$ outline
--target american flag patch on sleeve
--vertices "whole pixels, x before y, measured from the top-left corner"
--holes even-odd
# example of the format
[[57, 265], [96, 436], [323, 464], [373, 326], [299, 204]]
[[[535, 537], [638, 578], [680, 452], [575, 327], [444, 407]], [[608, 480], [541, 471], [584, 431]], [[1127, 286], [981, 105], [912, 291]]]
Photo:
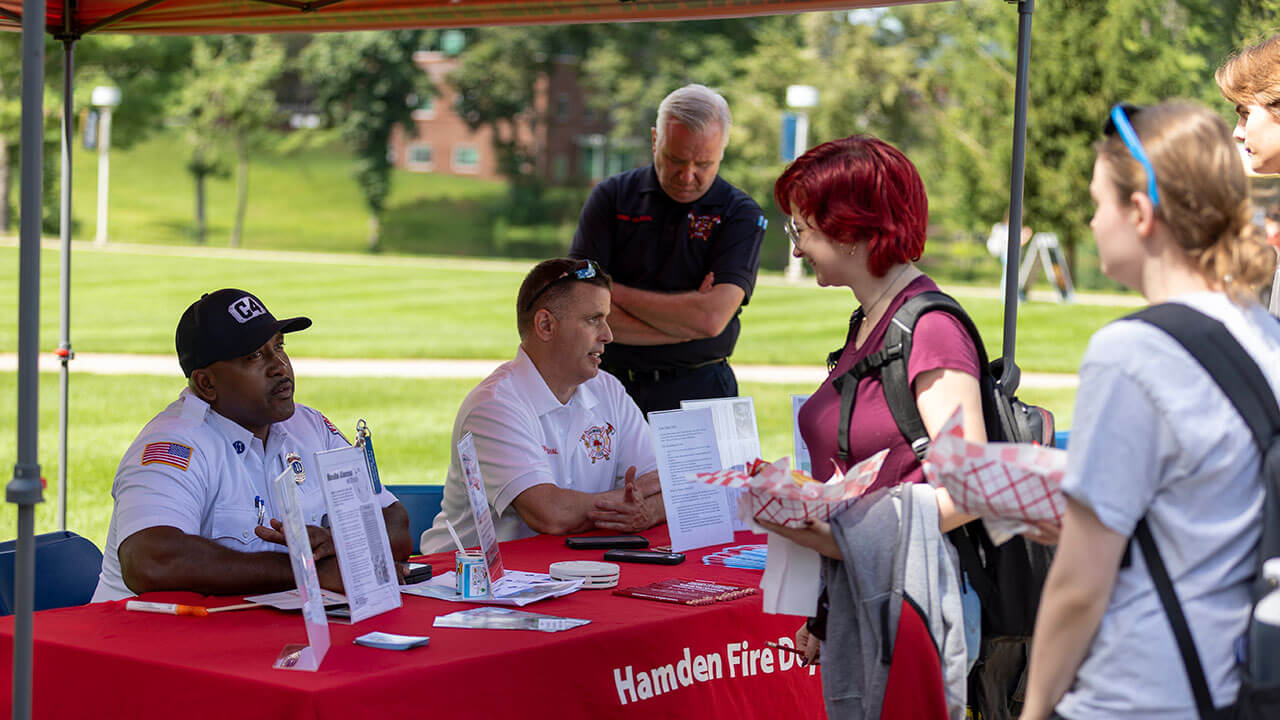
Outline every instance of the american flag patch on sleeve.
[[155, 442], [146, 445], [141, 457], [141, 465], [156, 463], [166, 464], [187, 471], [191, 457], [192, 448], [181, 444], [169, 442]]
[[325, 416], [320, 414], [324, 424], [331, 434], [335, 435], [342, 439], [345, 442], [349, 442], [343, 433]]

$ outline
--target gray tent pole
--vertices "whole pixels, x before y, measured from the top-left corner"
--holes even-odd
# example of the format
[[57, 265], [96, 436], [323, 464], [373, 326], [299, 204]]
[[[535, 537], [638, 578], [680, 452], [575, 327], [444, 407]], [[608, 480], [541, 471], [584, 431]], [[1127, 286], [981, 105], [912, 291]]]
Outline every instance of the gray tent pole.
[[72, 222], [72, 152], [74, 145], [73, 123], [74, 115], [73, 95], [74, 39], [63, 39], [63, 116], [61, 140], [60, 251], [60, 340], [57, 352], [60, 362], [60, 377], [57, 520], [59, 529], [66, 530], [67, 498], [67, 470], [69, 403], [69, 363], [74, 357], [70, 340], [71, 246]]
[[37, 452], [38, 426], [38, 371], [40, 252], [42, 203], [44, 44], [45, 0], [27, 0], [23, 5], [21, 117], [20, 271], [19, 280], [17, 404], [17, 458], [12, 479], [6, 487], [6, 501], [18, 505], [14, 589], [15, 608], [12, 718], [29, 719], [31, 712], [34, 582], [34, 505], [43, 501], [41, 475]]
[[1018, 304], [1018, 269], [1020, 262], [1026, 146], [1026, 131], [1032, 14], [1034, 10], [1034, 0], [1018, 0], [1019, 19], [1013, 142], [1006, 265], [1010, 270], [1005, 273], [1003, 342], [1002, 347], [1003, 369], [1001, 384], [1011, 394], [1018, 386], [1020, 377], [1014, 361]]

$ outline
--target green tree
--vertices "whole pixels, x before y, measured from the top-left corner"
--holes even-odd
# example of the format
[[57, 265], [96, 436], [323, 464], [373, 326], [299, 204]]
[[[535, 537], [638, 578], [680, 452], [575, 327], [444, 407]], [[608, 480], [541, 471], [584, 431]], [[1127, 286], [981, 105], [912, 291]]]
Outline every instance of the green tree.
[[[181, 80], [181, 69], [190, 55], [190, 39], [166, 37], [93, 36], [80, 40], [75, 47], [75, 90], [72, 113], [88, 108], [90, 92], [95, 85], [114, 85], [121, 88], [125, 103], [113, 113], [112, 145], [121, 148], [129, 146], [160, 126], [160, 119], [171, 98], [173, 89]], [[13, 218], [12, 183], [18, 160], [20, 109], [20, 33], [0, 33], [0, 233], [11, 228]], [[46, 88], [44, 106], [45, 116], [44, 229], [56, 233], [59, 221], [58, 204], [60, 119], [62, 111], [61, 83], [63, 51], [61, 43], [50, 39], [46, 41]]]
[[195, 234], [197, 243], [205, 240], [204, 179], [220, 172], [219, 146], [228, 143], [236, 156], [236, 207], [229, 243], [231, 247], [241, 246], [248, 199], [248, 183], [251, 152], [262, 147], [270, 133], [270, 126], [279, 115], [271, 85], [280, 75], [284, 67], [284, 49], [271, 35], [198, 39], [193, 49], [190, 69], [187, 73], [176, 113], [187, 122], [191, 153], [187, 168], [196, 181]]
[[546, 26], [529, 28], [496, 28], [479, 30], [473, 33], [466, 48], [459, 56], [459, 65], [446, 80], [459, 93], [455, 109], [470, 129], [487, 128], [490, 132], [499, 172], [516, 183], [531, 174], [534, 163], [532, 139], [546, 118], [541, 116], [535, 104], [536, 83], [548, 72], [555, 52], [568, 50], [561, 45], [581, 31], [571, 27]]
[[398, 124], [409, 130], [413, 129], [412, 112], [422, 98], [433, 92], [425, 74], [413, 63], [413, 53], [420, 47], [421, 31], [398, 31], [350, 33], [317, 36], [301, 56], [304, 78], [315, 88], [318, 101], [332, 125], [338, 128], [355, 156], [355, 176], [370, 212], [370, 221], [367, 247], [371, 252], [379, 250], [381, 218], [390, 186], [390, 164], [388, 147], [393, 127]]
[[[814, 118], [815, 142], [856, 132], [872, 132], [900, 146], [921, 170], [931, 199], [931, 225], [945, 233], [982, 233], [1004, 214], [1008, 204], [1016, 51], [1017, 12], [1013, 5], [973, 0], [936, 5], [898, 7], [870, 17], [863, 11], [826, 15], [836, 21], [810, 25], [807, 43], [817, 49], [824, 71], [815, 83], [822, 91], [822, 103]], [[1192, 97], [1227, 109], [1218, 98], [1211, 73], [1231, 46], [1243, 3], [1238, 0], [1066, 0], [1038, 4], [1033, 22], [1024, 219], [1032, 228], [1057, 232], [1074, 264], [1087, 234], [1091, 203], [1086, 189], [1093, 162], [1092, 141], [1097, 138], [1109, 107], [1120, 100], [1147, 103], [1170, 97]]]

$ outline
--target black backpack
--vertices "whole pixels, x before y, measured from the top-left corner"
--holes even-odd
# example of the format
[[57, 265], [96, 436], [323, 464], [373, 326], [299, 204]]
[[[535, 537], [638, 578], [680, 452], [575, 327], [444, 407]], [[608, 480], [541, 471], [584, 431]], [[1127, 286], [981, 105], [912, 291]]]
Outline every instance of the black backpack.
[[[1208, 373], [1235, 407], [1248, 426], [1261, 455], [1260, 469], [1265, 488], [1262, 532], [1252, 592], [1254, 604], [1272, 589], [1263, 576], [1262, 565], [1267, 559], [1280, 557], [1280, 408], [1264, 375], [1223, 324], [1185, 305], [1166, 303], [1147, 308], [1126, 318], [1141, 320], [1161, 329], [1177, 340]], [[1233, 717], [1242, 720], [1260, 720], [1280, 717], [1280, 677], [1255, 677], [1250, 675], [1248, 658], [1280, 657], [1280, 645], [1245, 647], [1242, 682], [1236, 705], [1223, 711], [1214, 708], [1202, 665], [1177, 595], [1144, 516], [1137, 525], [1135, 535], [1176, 638], [1200, 717], [1204, 720]], [[1255, 622], [1251, 617], [1246, 637], [1253, 636]]]
[[[1025, 673], [1029, 656], [1026, 645], [1031, 636], [1043, 586], [1053, 555], [1052, 548], [1016, 536], [997, 547], [979, 519], [947, 533], [958, 553], [961, 570], [980, 599], [982, 608], [982, 644], [978, 662], [969, 675], [969, 706], [978, 711], [985, 720], [1001, 720], [1018, 711], [1025, 686]], [[1054, 445], [1054, 420], [1050, 411], [1023, 403], [1014, 396], [1020, 374], [1015, 364], [1007, 381], [1003, 380], [1003, 358], [989, 363], [983, 342], [973, 322], [957, 301], [942, 292], [926, 291], [907, 300], [893, 315], [880, 350], [870, 354], [833, 382], [841, 397], [838, 449], [841, 461], [848, 464], [848, 435], [857, 385], [862, 378], [879, 375], [890, 410], [902, 434], [918, 459], [923, 460], [931, 444], [907, 377], [914, 327], [922, 315], [935, 311], [948, 312], [965, 327], [978, 353], [985, 428], [988, 440]], [[838, 361], [840, 350], [827, 357], [830, 368]], [[856, 313], [850, 324], [850, 333], [860, 316]]]

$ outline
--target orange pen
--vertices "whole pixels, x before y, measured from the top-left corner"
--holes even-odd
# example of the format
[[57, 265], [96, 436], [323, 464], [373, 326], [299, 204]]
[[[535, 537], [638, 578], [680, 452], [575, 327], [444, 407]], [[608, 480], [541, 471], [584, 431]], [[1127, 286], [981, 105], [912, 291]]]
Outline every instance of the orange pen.
[[205, 607], [172, 603], [165, 603], [131, 600], [126, 603], [126, 610], [149, 612], [175, 615], [198, 616], [206, 616], [209, 612]]

